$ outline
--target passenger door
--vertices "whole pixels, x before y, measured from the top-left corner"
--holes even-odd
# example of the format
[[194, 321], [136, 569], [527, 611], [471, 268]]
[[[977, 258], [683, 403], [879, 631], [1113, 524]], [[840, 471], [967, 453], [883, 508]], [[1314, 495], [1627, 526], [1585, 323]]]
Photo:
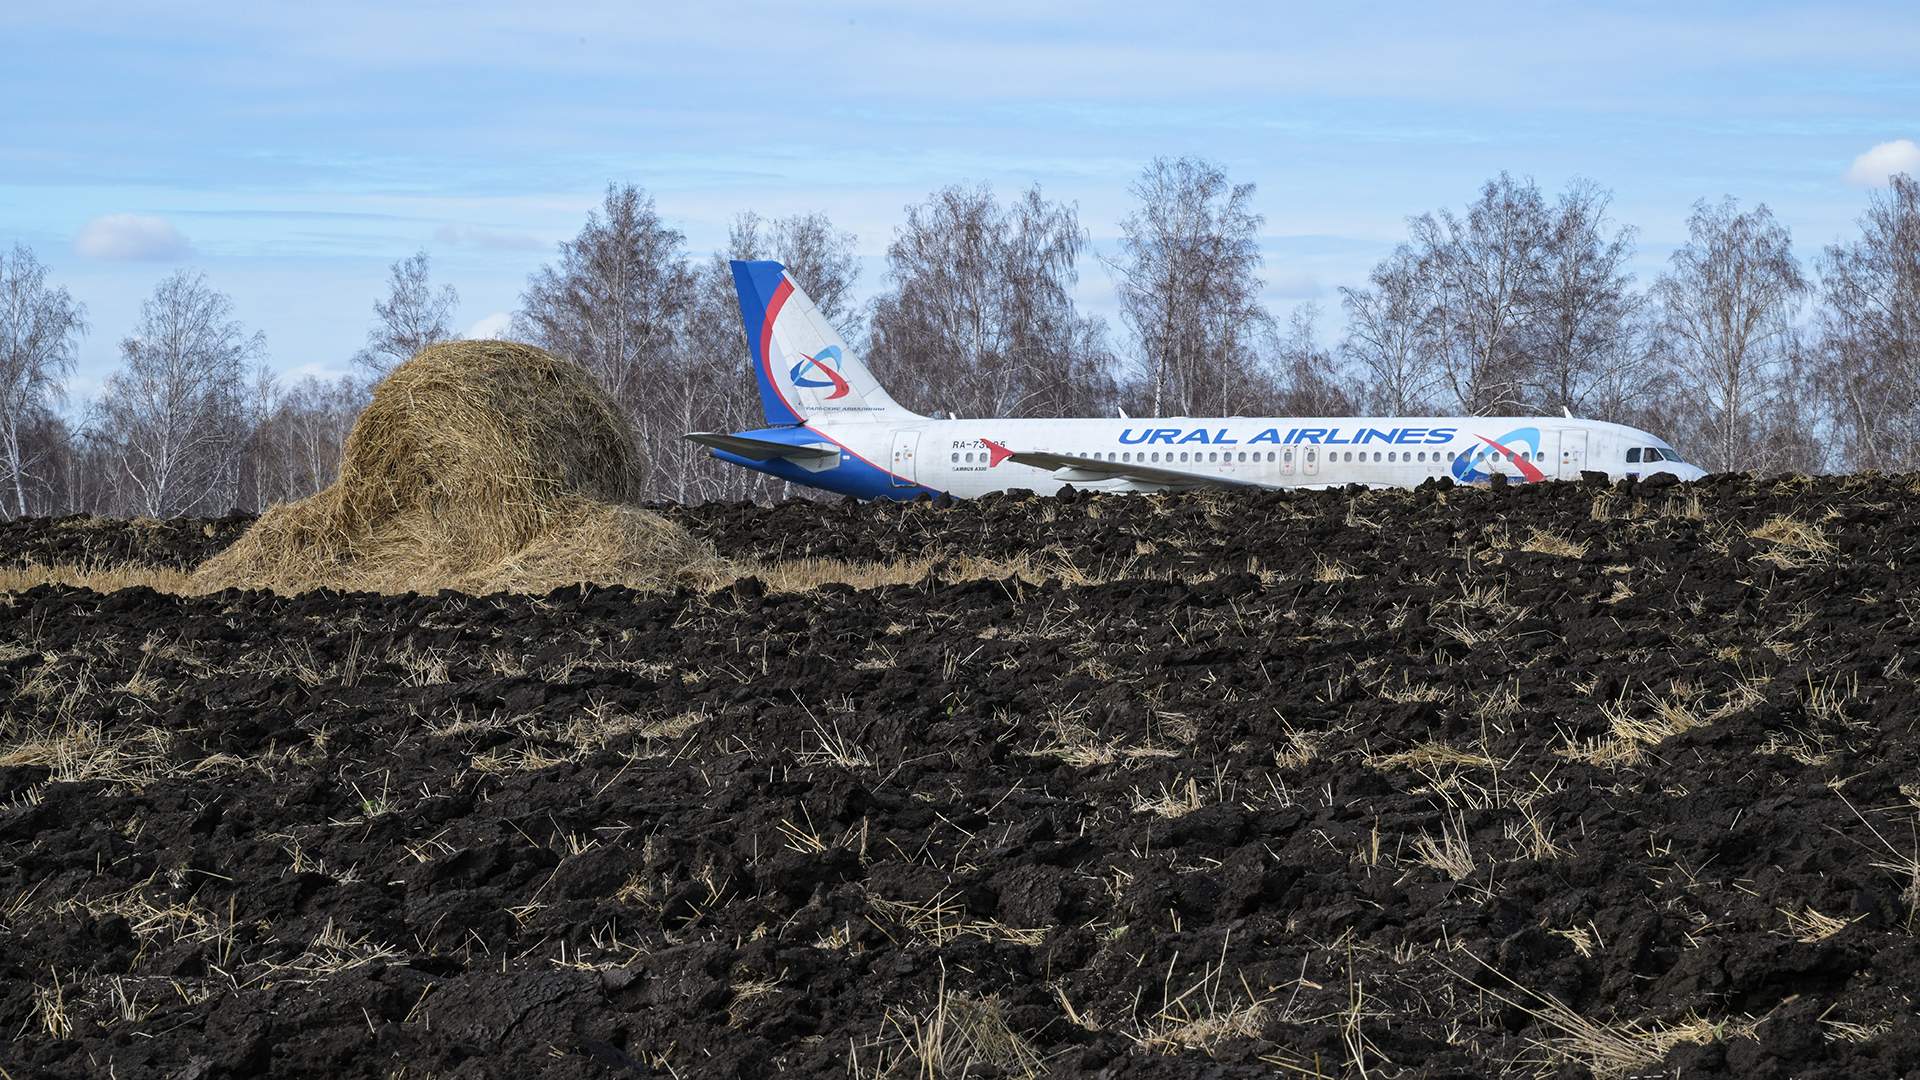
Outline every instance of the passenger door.
[[901, 430], [894, 433], [891, 470], [893, 487], [915, 487], [916, 467], [915, 461], [920, 433], [916, 430]]
[[1584, 429], [1575, 430], [1563, 429], [1560, 433], [1560, 463], [1558, 475], [1565, 479], [1578, 479], [1581, 471], [1587, 468], [1589, 441], [1589, 432]]
[[1302, 470], [1305, 475], [1314, 476], [1319, 473], [1319, 446], [1308, 444], [1303, 447], [1303, 459]]

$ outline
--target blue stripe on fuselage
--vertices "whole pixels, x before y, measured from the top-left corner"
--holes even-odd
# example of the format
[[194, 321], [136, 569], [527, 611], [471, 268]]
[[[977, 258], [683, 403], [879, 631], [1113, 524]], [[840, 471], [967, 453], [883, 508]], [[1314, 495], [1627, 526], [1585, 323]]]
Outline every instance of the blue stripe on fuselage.
[[[868, 463], [843, 447], [838, 466], [813, 472], [785, 458], [754, 461], [726, 451], [712, 450], [713, 456], [720, 460], [765, 473], [790, 482], [865, 499], [880, 498], [905, 501], [924, 495], [937, 496], [941, 492], [919, 484], [898, 487], [892, 474]], [[804, 437], [789, 436], [778, 441], [804, 442], [836, 441], [801, 429]], [[762, 439], [772, 434], [769, 430], [741, 433]]]

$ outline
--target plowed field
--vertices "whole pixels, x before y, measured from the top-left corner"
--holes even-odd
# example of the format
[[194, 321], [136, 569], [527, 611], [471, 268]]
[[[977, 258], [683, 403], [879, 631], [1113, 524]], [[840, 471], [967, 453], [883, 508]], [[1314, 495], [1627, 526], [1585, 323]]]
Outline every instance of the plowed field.
[[[711, 595], [571, 587], [540, 597], [99, 593], [53, 584], [0, 595], [0, 1066], [9, 1077], [1140, 1076], [1892, 1076], [1920, 1066], [1920, 761], [1920, 483], [1865, 478], [1173, 497], [1000, 498], [949, 507], [803, 503], [676, 510], [749, 575]], [[189, 567], [242, 525], [20, 522], [0, 529], [5, 563], [132, 560]], [[806, 559], [908, 566], [910, 584], [794, 586]]]

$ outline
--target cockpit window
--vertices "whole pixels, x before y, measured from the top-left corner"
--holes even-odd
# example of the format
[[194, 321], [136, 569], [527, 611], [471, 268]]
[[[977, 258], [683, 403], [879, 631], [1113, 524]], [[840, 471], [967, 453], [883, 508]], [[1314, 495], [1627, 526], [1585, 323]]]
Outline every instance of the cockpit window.
[[1642, 450], [1638, 447], [1627, 449], [1626, 458], [1627, 463], [1640, 463], [1641, 460]]

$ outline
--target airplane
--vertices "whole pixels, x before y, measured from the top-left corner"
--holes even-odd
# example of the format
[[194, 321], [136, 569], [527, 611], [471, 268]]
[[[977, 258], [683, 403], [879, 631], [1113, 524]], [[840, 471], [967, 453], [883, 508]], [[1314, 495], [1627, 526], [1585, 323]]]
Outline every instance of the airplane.
[[1410, 487], [1443, 475], [1463, 484], [1532, 483], [1601, 471], [1613, 479], [1668, 474], [1685, 481], [1706, 475], [1663, 440], [1633, 427], [1586, 419], [1524, 416], [1129, 418], [930, 418], [900, 407], [845, 344], [780, 262], [734, 260], [731, 265], [767, 427], [737, 432], [692, 432], [684, 437], [709, 448], [715, 458], [793, 482], [864, 499], [967, 498], [1017, 489], [1051, 493], [1063, 487], [1104, 492], [1157, 492], [1212, 488]]

